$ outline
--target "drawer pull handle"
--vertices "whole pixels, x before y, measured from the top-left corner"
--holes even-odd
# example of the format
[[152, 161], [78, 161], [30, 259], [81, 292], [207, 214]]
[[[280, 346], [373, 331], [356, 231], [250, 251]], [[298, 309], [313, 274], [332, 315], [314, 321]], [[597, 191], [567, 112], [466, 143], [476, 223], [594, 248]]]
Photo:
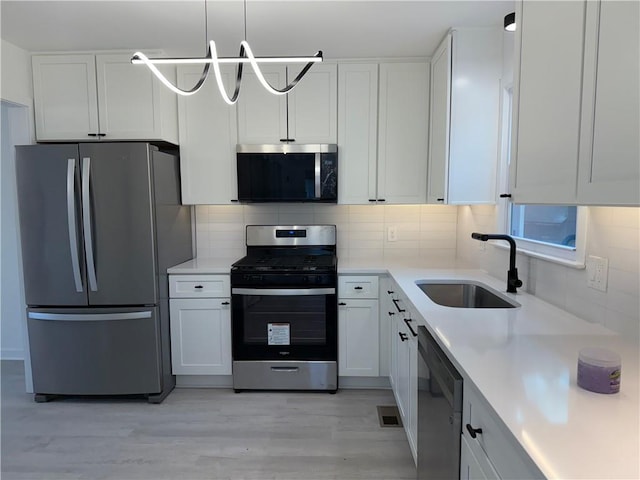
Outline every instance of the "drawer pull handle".
[[395, 315], [395, 312], [388, 312], [388, 315], [391, 316]]
[[414, 337], [417, 337], [418, 335], [412, 327], [410, 323], [413, 320], [411, 319], [404, 318], [404, 321], [411, 333]]
[[470, 424], [466, 424], [466, 428], [470, 436], [475, 439], [477, 436], [477, 434], [481, 434], [483, 433], [482, 428], [478, 428], [474, 429]]
[[402, 342], [407, 341], [408, 339], [408, 335], [401, 332], [398, 332], [399, 335]]
[[348, 305], [344, 302], [341, 302], [337, 305], [341, 306], [345, 306]]
[[196, 289], [201, 289], [205, 288], [201, 285], [197, 285], [193, 287]]
[[397, 299], [392, 299], [392, 301], [394, 304], [399, 313], [401, 313], [406, 311], [405, 309], [401, 309], [398, 304], [399, 300]]
[[389, 290], [386, 292], [390, 295], [394, 293], [394, 291]]
[[364, 288], [360, 286], [356, 286], [355, 288], [354, 286], [354, 290], [361, 290]]
[[231, 303], [227, 301], [225, 301], [220, 304], [222, 305], [228, 305]]

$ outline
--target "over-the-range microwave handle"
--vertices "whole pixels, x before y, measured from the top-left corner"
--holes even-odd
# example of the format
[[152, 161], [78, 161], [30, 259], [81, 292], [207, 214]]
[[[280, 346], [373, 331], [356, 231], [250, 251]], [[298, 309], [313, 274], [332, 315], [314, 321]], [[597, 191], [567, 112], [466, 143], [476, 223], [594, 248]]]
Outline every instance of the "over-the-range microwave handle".
[[91, 291], [98, 291], [94, 254], [93, 247], [91, 210], [90, 195], [90, 173], [91, 159], [84, 156], [82, 168], [82, 194], [84, 239], [87, 268], [87, 272], [89, 280], [89, 286]]
[[321, 188], [321, 155], [318, 151], [315, 154], [315, 198], [320, 199], [322, 191]]
[[331, 295], [336, 293], [336, 288], [310, 288], [300, 289], [296, 288], [290, 289], [260, 288], [233, 288], [231, 294], [244, 295], [269, 296], [298, 296], [321, 295]]
[[69, 158], [67, 170], [67, 215], [68, 223], [69, 243], [71, 258], [72, 269], [74, 278], [75, 287], [77, 292], [83, 292], [83, 288], [79, 260], [79, 254], [77, 236], [77, 223], [76, 214], [75, 191], [75, 182], [76, 158]]

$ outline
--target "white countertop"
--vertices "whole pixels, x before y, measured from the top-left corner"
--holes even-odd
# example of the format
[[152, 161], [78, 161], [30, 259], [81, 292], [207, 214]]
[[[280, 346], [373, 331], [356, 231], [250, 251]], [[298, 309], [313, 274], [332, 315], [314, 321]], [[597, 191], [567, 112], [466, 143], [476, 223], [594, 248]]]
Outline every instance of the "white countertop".
[[[569, 479], [640, 479], [640, 393], [639, 347], [636, 340], [629, 341], [600, 325], [590, 323], [525, 293], [504, 294], [519, 303], [522, 307], [511, 309], [461, 309], [440, 306], [431, 301], [414, 282], [421, 280], [469, 279], [481, 282], [500, 292], [505, 292], [506, 283], [477, 270], [415, 268], [395, 264], [339, 262], [339, 274], [390, 274], [405, 293], [423, 323], [446, 351], [466, 380], [473, 383], [490, 404], [516, 439], [546, 477]], [[618, 394], [606, 395], [589, 392], [578, 387], [576, 381], [578, 351], [585, 346], [600, 346], [616, 351], [622, 356], [621, 390]], [[229, 273], [230, 265], [235, 260], [195, 259], [169, 269], [169, 274]]]
[[[439, 279], [467, 279], [479, 281], [501, 292], [506, 291], [506, 284], [480, 271], [433, 270], [416, 268], [390, 267], [389, 272], [422, 317], [424, 324], [436, 338], [462, 373], [466, 381], [471, 381], [487, 400], [520, 444], [547, 478], [580, 479], [640, 479], [640, 438], [638, 345], [599, 325], [587, 322], [528, 294], [504, 294], [519, 303], [522, 307], [511, 309], [460, 309], [440, 306], [432, 302], [416, 285], [416, 280]], [[576, 386], [578, 350], [587, 346], [600, 346], [616, 351], [622, 356], [621, 390], [618, 394], [606, 395], [590, 392]]]

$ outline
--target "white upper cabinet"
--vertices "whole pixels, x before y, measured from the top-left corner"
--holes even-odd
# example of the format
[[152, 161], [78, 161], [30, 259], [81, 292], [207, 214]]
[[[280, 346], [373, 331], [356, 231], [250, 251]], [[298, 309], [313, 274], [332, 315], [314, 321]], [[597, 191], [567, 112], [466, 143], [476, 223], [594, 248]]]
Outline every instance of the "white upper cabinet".
[[510, 175], [512, 200], [517, 203], [606, 205], [640, 205], [640, 152], [638, 140], [639, 120], [639, 64], [640, 60], [639, 7], [637, 2], [611, 1], [577, 1], [547, 2], [525, 1], [517, 4], [516, 58], [511, 163]]
[[[165, 141], [178, 144], [176, 96], [162, 85], [145, 66], [132, 65], [128, 54], [90, 55], [36, 55], [32, 57], [36, 127], [37, 141], [86, 141], [99, 139], [106, 140], [150, 140]], [[175, 80], [175, 70], [165, 66], [163, 71], [171, 81]]]
[[366, 204], [376, 201], [377, 185], [377, 128], [378, 106], [378, 64], [340, 64], [338, 68], [338, 130], [339, 166], [338, 185], [339, 189], [338, 200], [340, 204]]
[[37, 141], [53, 140], [88, 140], [99, 134], [95, 61], [95, 55], [46, 55], [32, 57], [36, 131]]
[[429, 102], [429, 64], [425, 62], [416, 63], [384, 63], [380, 65], [379, 98], [377, 187], [376, 200], [390, 204], [421, 204], [426, 202], [427, 183], [428, 132]]
[[[182, 204], [229, 204], [237, 199], [236, 158], [237, 131], [236, 126], [236, 108], [225, 103], [213, 78], [209, 78], [198, 93], [190, 96], [180, 96], [178, 100], [182, 194]], [[201, 77], [202, 66], [184, 66], [178, 67], [178, 86], [184, 89], [192, 88]], [[235, 67], [222, 67], [221, 72], [228, 94], [232, 94], [235, 87]]]
[[[288, 95], [274, 95], [265, 90], [253, 72], [245, 68], [238, 105], [238, 143], [244, 144], [277, 143], [288, 141], [298, 143], [337, 143], [337, 65], [323, 63], [312, 66], [296, 87]], [[272, 66], [264, 66], [262, 70], [266, 80], [276, 88], [282, 88], [299, 73], [298, 67]]]
[[514, 203], [572, 204], [576, 199], [576, 178], [578, 162], [578, 142], [580, 131], [581, 88], [582, 80], [582, 56], [584, 40], [585, 1], [571, 1], [549, 2], [526, 1], [517, 4], [516, 17], [517, 24], [513, 122], [512, 127], [511, 176], [511, 195]]
[[445, 38], [432, 57], [431, 76], [431, 101], [428, 186], [427, 203], [468, 204], [494, 203], [498, 155], [500, 88], [502, 60], [502, 31], [497, 28], [468, 28], [452, 30]]
[[600, 2], [587, 2], [587, 26], [585, 49], [582, 131], [577, 198], [579, 204], [614, 205], [640, 205], [640, 77], [639, 73], [640, 57], [640, 4], [636, 1], [604, 1]]

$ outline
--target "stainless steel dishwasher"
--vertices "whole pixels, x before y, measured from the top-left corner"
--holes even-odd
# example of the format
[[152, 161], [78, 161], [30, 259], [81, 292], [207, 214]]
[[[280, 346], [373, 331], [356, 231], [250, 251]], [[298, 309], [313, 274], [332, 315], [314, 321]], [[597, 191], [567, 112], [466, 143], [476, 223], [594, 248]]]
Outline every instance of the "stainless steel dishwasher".
[[448, 480], [459, 479], [463, 381], [460, 375], [425, 327], [420, 325], [418, 335], [418, 436], [417, 443], [418, 457], [417, 480], [444, 479]]

